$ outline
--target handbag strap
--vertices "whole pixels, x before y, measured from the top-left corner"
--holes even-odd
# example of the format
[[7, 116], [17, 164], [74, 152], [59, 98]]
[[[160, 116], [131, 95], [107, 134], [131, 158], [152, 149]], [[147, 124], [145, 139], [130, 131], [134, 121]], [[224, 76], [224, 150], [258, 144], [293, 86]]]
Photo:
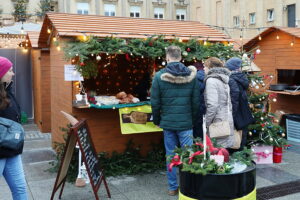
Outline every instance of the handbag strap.
[[228, 84], [227, 87], [227, 94], [228, 96], [227, 101], [228, 99], [227, 104], [228, 104], [227, 106], [228, 110], [227, 108], [228, 115], [228, 119], [229, 121], [230, 114], [230, 110], [229, 106], [230, 100], [230, 88]]

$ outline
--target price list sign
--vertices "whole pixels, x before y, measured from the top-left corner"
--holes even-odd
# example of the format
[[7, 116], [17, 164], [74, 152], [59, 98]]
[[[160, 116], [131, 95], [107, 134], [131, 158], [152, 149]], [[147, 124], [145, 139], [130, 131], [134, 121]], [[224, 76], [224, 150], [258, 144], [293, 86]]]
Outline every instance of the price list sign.
[[81, 120], [75, 125], [71, 128], [68, 137], [63, 158], [62, 159], [60, 168], [58, 172], [51, 198], [53, 200], [55, 194], [58, 189], [62, 185], [61, 192], [60, 190], [59, 200], [61, 197], [66, 179], [67, 171], [69, 167], [73, 152], [77, 142], [79, 145], [79, 149], [82, 154], [83, 161], [85, 164], [86, 168], [95, 197], [96, 200], [99, 200], [98, 191], [103, 180], [109, 199], [111, 197], [107, 183], [103, 173], [103, 169], [100, 168], [99, 164], [99, 160], [93, 143], [90, 134], [88, 126], [85, 120]]

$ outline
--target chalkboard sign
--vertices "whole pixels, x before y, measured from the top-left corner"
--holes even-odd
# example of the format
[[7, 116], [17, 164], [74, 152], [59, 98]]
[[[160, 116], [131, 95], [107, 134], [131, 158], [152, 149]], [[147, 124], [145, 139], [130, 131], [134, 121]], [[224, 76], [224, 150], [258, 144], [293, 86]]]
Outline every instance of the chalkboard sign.
[[62, 185], [59, 197], [60, 199], [61, 197], [66, 179], [67, 173], [75, 146], [77, 141], [79, 147], [80, 152], [81, 150], [83, 161], [85, 164], [86, 168], [94, 194], [96, 199], [99, 200], [98, 194], [97, 194], [100, 187], [102, 181], [103, 181], [109, 198], [111, 197], [107, 183], [102, 170], [99, 165], [99, 161], [94, 145], [90, 136], [90, 132], [86, 120], [81, 120], [75, 125], [71, 128], [68, 137], [63, 158], [62, 157], [61, 165], [59, 170], [54, 187], [51, 198], [53, 200], [55, 194], [58, 189]]

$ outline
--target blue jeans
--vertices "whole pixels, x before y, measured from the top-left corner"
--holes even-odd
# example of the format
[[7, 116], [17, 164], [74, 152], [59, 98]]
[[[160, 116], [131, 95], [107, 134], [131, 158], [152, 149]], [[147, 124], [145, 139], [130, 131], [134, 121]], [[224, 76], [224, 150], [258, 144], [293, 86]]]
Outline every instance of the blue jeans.
[[[182, 146], [187, 145], [189, 146], [193, 144], [193, 138], [192, 140], [193, 135], [193, 131], [191, 128], [190, 130], [178, 131], [176, 131], [164, 130], [164, 141], [166, 152], [166, 156], [174, 155], [174, 151], [175, 147], [179, 147], [179, 143], [181, 147]], [[176, 172], [177, 174], [177, 168], [173, 168], [171, 173], [168, 170], [168, 165], [169, 163], [167, 161], [167, 175], [169, 187], [169, 190], [175, 190], [178, 188], [177, 177]]]
[[19, 155], [18, 155], [13, 157], [7, 158], [1, 158], [0, 161], [0, 179], [2, 175], [3, 175], [6, 181], [10, 188], [13, 198], [13, 200], [27, 200], [26, 182], [22, 164], [21, 156]]

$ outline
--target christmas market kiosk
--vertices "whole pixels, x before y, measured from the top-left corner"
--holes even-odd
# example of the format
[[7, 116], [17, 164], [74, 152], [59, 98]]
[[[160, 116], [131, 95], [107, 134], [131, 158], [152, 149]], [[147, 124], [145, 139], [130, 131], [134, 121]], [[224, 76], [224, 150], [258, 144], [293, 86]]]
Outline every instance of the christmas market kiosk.
[[142, 153], [146, 153], [150, 148], [152, 143], [157, 143], [162, 139], [161, 130], [152, 123], [151, 114], [151, 107], [149, 101], [149, 89], [151, 85], [151, 78], [154, 72], [164, 67], [166, 63], [164, 56], [166, 47], [172, 44], [179, 45], [183, 51], [183, 62], [188, 65], [197, 64], [202, 60], [212, 56], [228, 58], [237, 54], [232, 48], [231, 39], [221, 32], [199, 22], [131, 18], [68, 14], [62, 13], [49, 13], [45, 16], [38, 42], [39, 48], [49, 48], [50, 74], [51, 129], [53, 142], [63, 142], [63, 133], [59, 127], [66, 127], [68, 122], [60, 111], [64, 111], [79, 119], [86, 118], [89, 126], [93, 142], [98, 153], [104, 151], [109, 153], [115, 151], [120, 152], [124, 151], [129, 140], [133, 141], [137, 145], [141, 145]]
[[260, 54], [256, 55], [254, 61], [261, 69], [264, 76], [269, 77], [271, 85], [267, 84], [264, 88], [267, 93], [272, 96], [272, 100], [270, 104], [271, 108], [270, 110], [277, 115], [277, 122], [280, 121], [281, 117], [284, 113], [288, 113], [286, 127], [288, 140], [300, 141], [300, 135], [299, 131], [300, 123], [300, 62], [300, 28], [284, 27], [270, 27], [244, 44], [243, 48], [249, 52], [259, 49]]

